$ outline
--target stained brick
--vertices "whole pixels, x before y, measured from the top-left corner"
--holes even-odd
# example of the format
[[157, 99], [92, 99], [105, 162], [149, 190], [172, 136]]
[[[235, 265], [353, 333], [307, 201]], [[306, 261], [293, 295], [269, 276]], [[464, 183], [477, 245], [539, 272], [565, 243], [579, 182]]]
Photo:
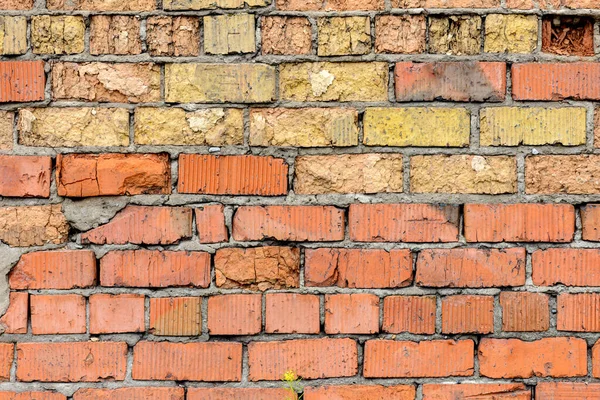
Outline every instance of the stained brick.
[[18, 292], [11, 292], [9, 296], [9, 305], [4, 315], [0, 319], [0, 331], [9, 334], [23, 334], [27, 333], [28, 326], [29, 306], [29, 297], [28, 293]]
[[549, 330], [549, 296], [542, 293], [514, 292], [502, 292], [500, 296], [500, 303], [502, 311], [502, 331], [521, 332], [544, 331]]
[[0, 103], [9, 102], [26, 102], [43, 100], [45, 97], [45, 83], [44, 62], [40, 60], [35, 61], [6, 61], [0, 62], [0, 74], [3, 78], [3, 82], [0, 88]]
[[330, 334], [373, 334], [379, 332], [379, 299], [376, 295], [365, 293], [357, 293], [353, 294], [347, 294], [325, 295], [325, 333]]
[[77, 334], [86, 333], [86, 301], [83, 296], [74, 294], [66, 295], [31, 295], [31, 318], [32, 334], [37, 335], [48, 334], [52, 335], [61, 334]]
[[442, 297], [442, 332], [446, 334], [469, 333], [486, 334], [494, 332], [494, 296], [461, 295]]
[[600, 88], [592, 83], [600, 79], [600, 63], [575, 62], [575, 63], [535, 63], [514, 64], [512, 68], [512, 76], [513, 96], [514, 100], [541, 100], [556, 101], [565, 99], [586, 100], [600, 100]]
[[162, 298], [150, 298], [150, 330], [154, 335], [163, 336], [197, 336], [201, 334], [202, 326], [202, 299], [199, 297], [166, 297]]
[[251, 335], [259, 333], [262, 329], [262, 296], [257, 294], [232, 294], [226, 295], [211, 296], [208, 300], [208, 330], [211, 335]]
[[388, 296], [384, 298], [383, 313], [383, 322], [382, 331], [390, 333], [398, 333], [407, 332], [415, 334], [434, 334], [436, 329], [436, 300], [435, 296]]
[[9, 16], [2, 16], [0, 19], [0, 34], [2, 35], [0, 41], [0, 53], [6, 55], [17, 55], [24, 54], [28, 51], [27, 32], [27, 19], [23, 16], [17, 16], [13, 17]]
[[50, 193], [50, 187], [52, 160], [50, 157], [33, 156], [10, 156], [0, 156], [0, 176], [2, 176], [0, 183], [0, 196], [13, 197], [49, 197]]
[[204, 49], [207, 54], [253, 53], [256, 51], [255, 36], [255, 16], [252, 14], [230, 14], [226, 15], [206, 16], [203, 19], [204, 33]]
[[538, 286], [550, 286], [561, 284], [568, 286], [600, 286], [600, 251], [596, 249], [581, 249], [553, 248], [555, 249], [537, 250], [532, 255], [532, 275], [533, 283]]
[[89, 313], [90, 313], [89, 326], [90, 334], [122, 333], [133, 332], [145, 332], [145, 296], [134, 294], [121, 294], [117, 295], [105, 294], [95, 294], [89, 297]]

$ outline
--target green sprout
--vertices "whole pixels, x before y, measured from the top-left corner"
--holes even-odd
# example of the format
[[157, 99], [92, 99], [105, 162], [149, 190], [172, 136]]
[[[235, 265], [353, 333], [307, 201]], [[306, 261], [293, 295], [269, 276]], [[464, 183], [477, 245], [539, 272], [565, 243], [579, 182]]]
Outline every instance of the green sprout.
[[286, 397], [286, 400], [303, 400], [302, 387], [298, 384], [301, 380], [293, 370], [287, 370], [283, 376], [283, 380], [286, 384], [288, 390], [293, 397]]

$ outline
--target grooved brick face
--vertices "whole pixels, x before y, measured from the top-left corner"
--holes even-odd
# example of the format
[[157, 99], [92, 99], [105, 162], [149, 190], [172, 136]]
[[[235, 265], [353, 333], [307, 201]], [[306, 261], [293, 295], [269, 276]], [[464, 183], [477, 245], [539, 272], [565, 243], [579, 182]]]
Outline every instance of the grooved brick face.
[[596, 100], [600, 98], [600, 91], [596, 85], [592, 84], [600, 75], [600, 66], [596, 63], [579, 62], [566, 64], [561, 63], [535, 64], [530, 63], [514, 64], [512, 68], [513, 96], [516, 100], [540, 100], [553, 101], [566, 99], [585, 100]]
[[0, 156], [0, 174], [3, 178], [0, 184], [0, 195], [8, 197], [49, 197], [50, 191], [50, 186], [52, 162], [50, 157], [9, 156]]
[[600, 262], [600, 252], [596, 249], [579, 249], [557, 248], [551, 248], [544, 250], [539, 250], [533, 253], [532, 258], [532, 278], [535, 285], [540, 286], [550, 286], [561, 284], [568, 286], [600, 286], [600, 271], [598, 271], [598, 262]]
[[[477, 398], [494, 400], [495, 399], [527, 400], [531, 400], [531, 392], [522, 384], [517, 383], [513, 384], [497, 384], [493, 383], [483, 384], [477, 384], [464, 383], [460, 384], [427, 384], [423, 385], [423, 400], [447, 400]], [[544, 383], [540, 383], [535, 389], [539, 388]]]
[[376, 295], [360, 293], [356, 294], [325, 295], [325, 332], [329, 334], [349, 333], [354, 334], [371, 334], [379, 332], [379, 299]]
[[161, 388], [157, 387], [147, 388], [141, 387], [139, 388], [103, 389], [79, 389], [73, 396], [73, 400], [141, 400], [150, 398], [156, 400], [183, 400], [185, 396], [184, 388]]
[[212, 297], [208, 299], [208, 332], [215, 335], [250, 335], [259, 333], [262, 329], [262, 300], [261, 295], [255, 294], [232, 294], [220, 296]]
[[500, 296], [500, 303], [502, 311], [502, 330], [505, 331], [529, 332], [534, 331], [546, 331], [549, 327], [549, 296], [542, 293], [514, 292], [502, 292]]
[[129, 294], [116, 295], [104, 294], [95, 294], [89, 297], [89, 308], [90, 318], [89, 327], [92, 334], [140, 332], [145, 331], [144, 312], [144, 305], [145, 299], [143, 295]]
[[80, 295], [59, 295], [55, 296], [41, 295], [32, 295], [30, 300], [31, 308], [31, 317], [32, 333], [35, 335], [48, 334], [52, 335], [61, 334], [79, 334], [86, 333], [86, 301], [84, 297]]
[[205, 388], [188, 388], [187, 393], [187, 400], [229, 400], [233, 398], [240, 400], [267, 400], [285, 398], [296, 400], [295, 396], [291, 397], [290, 389], [284, 388]]
[[0, 76], [4, 77], [0, 89], [0, 103], [11, 102], [25, 102], [43, 100], [44, 96], [45, 82], [44, 65], [44, 61], [4, 61], [0, 63]]
[[300, 333], [315, 334], [320, 332], [320, 301], [318, 296], [310, 295], [279, 293], [267, 294], [265, 298], [265, 331], [268, 333], [276, 333], [283, 334]]
[[474, 296], [470, 295], [464, 296], [459, 295], [457, 296], [450, 296], [442, 298], [442, 332], [447, 334], [450, 333], [478, 333], [483, 334], [494, 332], [494, 317], [493, 313], [494, 309], [494, 298], [491, 296]]
[[383, 324], [382, 329], [384, 332], [395, 333], [409, 332], [415, 334], [434, 334], [436, 329], [436, 298], [433, 296], [389, 296], [384, 299], [383, 312]]
[[68, 398], [60, 393], [52, 392], [0, 392], [0, 398], [4, 400], [65, 400]]
[[388, 398], [398, 400], [413, 400], [415, 395], [415, 387], [410, 385], [385, 386], [373, 385], [353, 385], [341, 386], [332, 386], [310, 387], [305, 388], [304, 397], [307, 400], [326, 400], [336, 398], [348, 400], [358, 400], [370, 398], [375, 399], [383, 399]]

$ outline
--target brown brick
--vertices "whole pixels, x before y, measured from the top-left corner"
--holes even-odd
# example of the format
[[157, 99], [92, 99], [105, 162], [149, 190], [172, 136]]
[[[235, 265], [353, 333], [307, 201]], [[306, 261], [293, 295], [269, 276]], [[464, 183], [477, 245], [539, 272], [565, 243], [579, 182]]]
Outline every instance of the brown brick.
[[375, 17], [375, 52], [380, 53], [406, 54], [423, 53], [426, 48], [426, 20], [424, 16], [420, 15], [383, 15]]
[[64, 243], [68, 240], [69, 226], [59, 204], [52, 204], [40, 206], [4, 207], [0, 208], [0, 241], [16, 247], [41, 246], [47, 244], [59, 244]]
[[307, 295], [292, 293], [268, 293], [265, 298], [265, 329], [266, 333], [270, 333], [289, 334], [294, 333], [317, 334], [320, 332], [320, 303], [319, 296], [313, 295]]
[[436, 330], [436, 296], [388, 296], [384, 298], [383, 315], [383, 322], [382, 331], [390, 333], [398, 333], [407, 332], [415, 334], [434, 334]]
[[14, 343], [0, 343], [0, 381], [6, 381], [10, 380], [11, 372], [14, 356]]
[[198, 56], [200, 49], [200, 22], [199, 18], [181, 16], [177, 17], [165, 16], [151, 16], [147, 21], [146, 40], [149, 53], [155, 56]]
[[231, 294], [227, 295], [220, 295], [208, 297], [208, 332], [212, 335], [251, 335], [258, 334], [262, 329], [262, 295], [258, 294]]
[[24, 54], [28, 51], [27, 30], [27, 19], [23, 16], [2, 16], [0, 19], [0, 53], [6, 55], [19, 55]]
[[262, 400], [285, 399], [290, 397], [290, 391], [286, 388], [188, 388], [187, 393], [187, 400], [229, 400], [233, 399], [240, 400]]
[[550, 156], [531, 156], [526, 158], [526, 172], [525, 176], [526, 192], [529, 194], [554, 194], [558, 193], [579, 194], [595, 194], [600, 193], [600, 156], [594, 155], [577, 155], [561, 156], [554, 155]]
[[330, 334], [373, 334], [379, 332], [379, 299], [376, 295], [364, 293], [357, 293], [353, 294], [338, 294], [325, 296], [325, 333]]
[[208, 205], [200, 207], [194, 209], [195, 213], [197, 231], [200, 243], [213, 243], [226, 242], [228, 239], [228, 230], [225, 224], [224, 206], [220, 204]]
[[[75, 54], [82, 53], [85, 48], [85, 32], [86, 28], [84, 18], [80, 16], [41, 15], [39, 16], [33, 16], [31, 22], [31, 41], [33, 49], [33, 53], [40, 54]], [[47, 8], [51, 8], [50, 2]]]
[[560, 331], [583, 332], [600, 332], [600, 320], [598, 317], [598, 311], [600, 304], [600, 294], [594, 293], [584, 293], [574, 294], [562, 293], [557, 296], [557, 325], [556, 329]]
[[0, 183], [0, 196], [11, 197], [49, 197], [50, 193], [50, 186], [52, 163], [51, 157], [31, 156], [0, 156], [0, 176], [2, 176]]
[[158, 400], [184, 400], [185, 394], [185, 389], [180, 387], [133, 387], [131, 388], [103, 389], [85, 388], [79, 389], [73, 396], [73, 400], [143, 400], [147, 399]]
[[131, 0], [127, 1], [111, 0], [47, 0], [47, 8], [50, 10], [60, 10], [71, 11], [75, 10], [98, 11], [151, 11], [156, 8], [156, 4], [154, 0]]
[[[429, 49], [430, 53], [438, 54], [459, 55], [473, 55], [481, 53], [481, 40], [482, 20], [480, 16], [471, 15], [459, 16], [451, 16], [429, 17]], [[475, 2], [480, 3], [480, 0], [472, 0]]]
[[573, 382], [540, 382], [536, 385], [535, 396], [535, 400], [568, 400], [570, 399], [593, 400], [598, 397], [598, 393], [600, 392], [600, 384], [583, 382], [579, 383]]
[[384, 0], [332, 0], [328, 1], [324, 0], [276, 0], [276, 6], [278, 10], [293, 11], [347, 11], [362, 10], [366, 11], [371, 10], [381, 10], [385, 8]]
[[108, 15], [95, 15], [91, 17], [90, 32], [90, 53], [96, 55], [105, 54], [128, 55], [135, 55], [142, 53], [142, 46], [140, 32], [140, 18], [136, 16]]
[[105, 294], [94, 294], [89, 297], [89, 311], [90, 315], [89, 329], [91, 334], [123, 333], [132, 332], [145, 332], [145, 296], [134, 294], [121, 294], [117, 295]]
[[167, 297], [163, 298], [150, 298], [150, 330], [154, 335], [163, 336], [199, 336], [202, 332], [202, 299], [199, 297]]
[[494, 296], [455, 295], [442, 298], [442, 333], [448, 334], [467, 333], [486, 334], [494, 332]]
[[524, 384], [518, 383], [486, 383], [482, 384], [466, 383], [460, 384], [423, 384], [423, 400], [453, 400], [464, 399], [499, 400], [509, 399], [512, 400], [531, 400], [531, 391]]
[[26, 334], [28, 329], [29, 305], [29, 294], [21, 292], [10, 292], [9, 299], [9, 305], [4, 315], [0, 319], [0, 331], [7, 334]]
[[66, 295], [31, 295], [31, 319], [32, 333], [36, 335], [77, 334], [86, 333], [86, 300], [83, 296], [74, 294]]
[[544, 331], [549, 330], [549, 296], [541, 293], [515, 292], [502, 292], [500, 296], [500, 302], [502, 310], [502, 331], [519, 332]]
[[532, 275], [533, 283], [538, 286], [550, 286], [561, 284], [568, 286], [600, 286], [600, 250], [596, 249], [587, 249], [551, 248], [549, 249], [535, 251], [532, 255]]
[[301, 54], [310, 54], [312, 45], [312, 29], [308, 18], [302, 17], [270, 16], [261, 17], [262, 54], [288, 55]]
[[45, 88], [46, 82], [44, 70], [44, 62], [40, 60], [34, 61], [4, 61], [0, 62], [0, 74], [3, 78], [0, 94], [0, 103], [11, 102], [24, 102], [44, 100], [45, 96]]

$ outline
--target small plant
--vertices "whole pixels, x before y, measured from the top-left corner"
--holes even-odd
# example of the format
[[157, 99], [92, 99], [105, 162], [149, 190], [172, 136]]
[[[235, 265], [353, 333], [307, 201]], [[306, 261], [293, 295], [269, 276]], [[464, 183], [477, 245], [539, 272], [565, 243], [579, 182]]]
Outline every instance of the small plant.
[[299, 383], [301, 380], [293, 370], [289, 370], [284, 373], [283, 380], [286, 384], [288, 390], [293, 397], [286, 397], [286, 400], [302, 400], [303, 396], [302, 389]]

